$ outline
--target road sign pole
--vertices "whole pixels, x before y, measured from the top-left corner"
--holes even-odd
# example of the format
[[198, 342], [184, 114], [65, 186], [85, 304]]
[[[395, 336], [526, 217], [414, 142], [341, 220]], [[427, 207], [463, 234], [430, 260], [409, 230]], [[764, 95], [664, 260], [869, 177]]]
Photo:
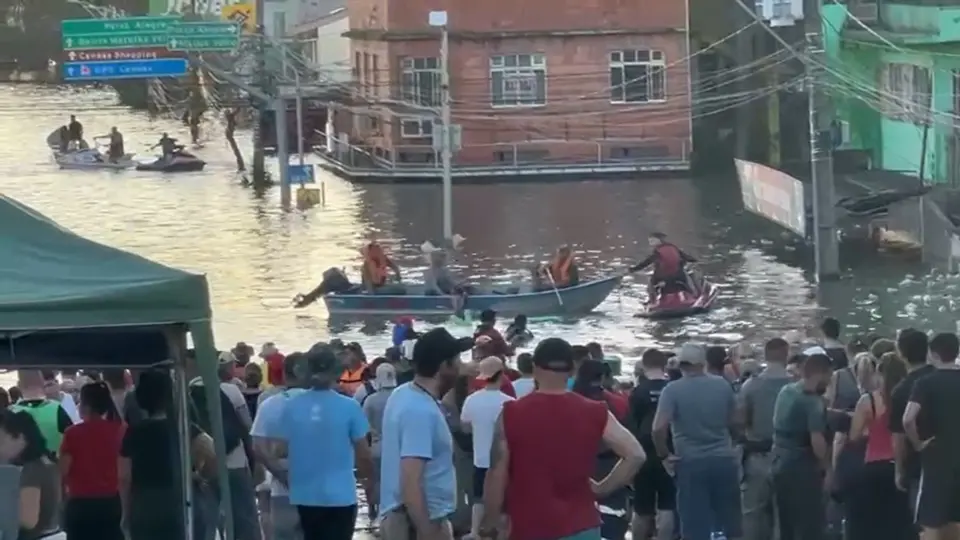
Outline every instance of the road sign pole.
[[289, 151], [287, 137], [286, 101], [282, 96], [276, 99], [274, 106], [275, 111], [277, 138], [277, 154], [281, 188], [281, 205], [288, 208], [291, 203], [291, 188], [289, 174]]

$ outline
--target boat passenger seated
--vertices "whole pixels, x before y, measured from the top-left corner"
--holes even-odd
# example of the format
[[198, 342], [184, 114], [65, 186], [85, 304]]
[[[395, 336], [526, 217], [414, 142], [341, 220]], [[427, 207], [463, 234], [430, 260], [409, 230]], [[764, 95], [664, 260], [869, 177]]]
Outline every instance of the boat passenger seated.
[[696, 259], [688, 255], [675, 245], [666, 240], [666, 234], [655, 232], [649, 236], [649, 242], [654, 251], [645, 259], [628, 270], [632, 273], [653, 265], [654, 269], [648, 284], [648, 301], [653, 302], [657, 296], [657, 288], [661, 283], [672, 284], [677, 284], [689, 291], [693, 291], [685, 267], [686, 263], [695, 263]]
[[429, 241], [420, 248], [428, 257], [428, 266], [424, 273], [424, 295], [450, 295], [465, 294], [470, 292], [470, 287], [460, 280], [456, 279], [447, 267], [447, 256], [444, 250], [433, 246]]
[[575, 258], [569, 246], [561, 246], [557, 251], [552, 261], [547, 265], [539, 265], [538, 270], [539, 276], [535, 281], [534, 288], [539, 291], [566, 288], [579, 285], [579, 273]]
[[374, 241], [367, 244], [361, 251], [363, 257], [362, 276], [362, 285], [365, 292], [372, 294], [400, 294], [404, 292], [403, 288], [389, 283], [389, 275], [392, 270], [396, 283], [402, 281], [399, 267], [388, 257], [380, 244]]

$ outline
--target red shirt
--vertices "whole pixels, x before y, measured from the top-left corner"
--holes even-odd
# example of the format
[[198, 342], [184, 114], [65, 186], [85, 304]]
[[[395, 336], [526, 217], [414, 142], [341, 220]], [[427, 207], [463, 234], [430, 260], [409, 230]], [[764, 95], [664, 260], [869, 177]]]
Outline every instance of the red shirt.
[[111, 497], [118, 494], [118, 462], [125, 426], [122, 422], [94, 418], [71, 426], [64, 433], [60, 451], [61, 459], [68, 455], [71, 463], [65, 480], [66, 494], [70, 497], [90, 498], [95, 497]]
[[629, 412], [629, 401], [627, 397], [621, 393], [604, 390], [604, 395], [608, 402], [615, 416], [622, 422], [626, 420]]
[[[508, 396], [516, 398], [516, 393], [512, 383], [508, 377], [502, 377], [500, 390]], [[486, 387], [486, 381], [475, 378], [471, 378], [469, 385], [469, 392], [472, 393], [478, 390], [480, 390]]]
[[284, 385], [284, 362], [285, 356], [278, 352], [269, 355], [264, 358], [267, 373], [266, 382], [271, 385], [276, 386], [280, 386]]
[[608, 415], [607, 405], [571, 392], [556, 394], [534, 392], [521, 399], [504, 404], [502, 415], [504, 432], [510, 455], [505, 511], [511, 521], [511, 540], [539, 540], [545, 538], [562, 538], [601, 525], [601, 519], [590, 481], [595, 470], [597, 457]]

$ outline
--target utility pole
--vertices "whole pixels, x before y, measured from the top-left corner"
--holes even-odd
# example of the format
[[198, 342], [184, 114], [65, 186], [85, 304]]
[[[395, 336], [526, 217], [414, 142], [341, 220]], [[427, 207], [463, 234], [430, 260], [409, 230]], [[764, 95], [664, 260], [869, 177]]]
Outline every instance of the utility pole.
[[286, 101], [280, 92], [274, 103], [276, 123], [276, 132], [278, 165], [281, 188], [281, 206], [288, 207], [291, 203], [291, 188], [289, 174], [289, 152], [287, 136], [287, 126]]
[[[257, 31], [255, 37], [255, 45], [254, 86], [265, 94], [271, 94], [267, 91], [265, 49], [266, 45], [265, 18], [265, 0], [255, 0], [254, 14]], [[257, 187], [265, 187], [267, 183], [265, 168], [265, 155], [262, 128], [262, 124], [264, 117], [264, 111], [270, 104], [256, 99], [253, 130], [253, 154], [252, 165], [253, 185]]]
[[294, 68], [295, 86], [296, 96], [295, 98], [296, 130], [297, 128], [299, 165], [303, 168], [305, 159], [304, 137], [303, 126], [303, 102], [300, 78], [298, 70]]
[[805, 0], [804, 16], [806, 45], [806, 86], [808, 93], [811, 170], [813, 189], [813, 208], [816, 276], [818, 281], [826, 281], [839, 278], [838, 241], [836, 233], [835, 214], [836, 201], [832, 154], [834, 144], [833, 135], [833, 112], [832, 105], [825, 91], [825, 73], [822, 67], [826, 61], [823, 44], [821, 12], [822, 0]]
[[449, 246], [452, 241], [453, 235], [452, 212], [452, 143], [449, 62], [449, 37], [446, 11], [431, 11], [429, 15], [429, 24], [433, 27], [439, 27], [441, 31], [440, 58], [441, 80], [441, 154], [442, 164], [443, 236]]

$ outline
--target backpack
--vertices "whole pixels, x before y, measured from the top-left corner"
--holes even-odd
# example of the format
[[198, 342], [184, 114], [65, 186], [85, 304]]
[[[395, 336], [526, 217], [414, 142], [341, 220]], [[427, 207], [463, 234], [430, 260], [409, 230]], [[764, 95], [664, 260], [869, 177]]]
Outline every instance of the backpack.
[[[242, 444], [245, 432], [242, 422], [229, 399], [218, 389], [221, 400], [222, 418], [226, 450], [228, 454]], [[204, 385], [191, 385], [189, 391], [189, 396], [191, 404], [191, 419], [201, 429], [209, 434], [213, 434], [212, 425], [208, 412], [206, 391]]]

